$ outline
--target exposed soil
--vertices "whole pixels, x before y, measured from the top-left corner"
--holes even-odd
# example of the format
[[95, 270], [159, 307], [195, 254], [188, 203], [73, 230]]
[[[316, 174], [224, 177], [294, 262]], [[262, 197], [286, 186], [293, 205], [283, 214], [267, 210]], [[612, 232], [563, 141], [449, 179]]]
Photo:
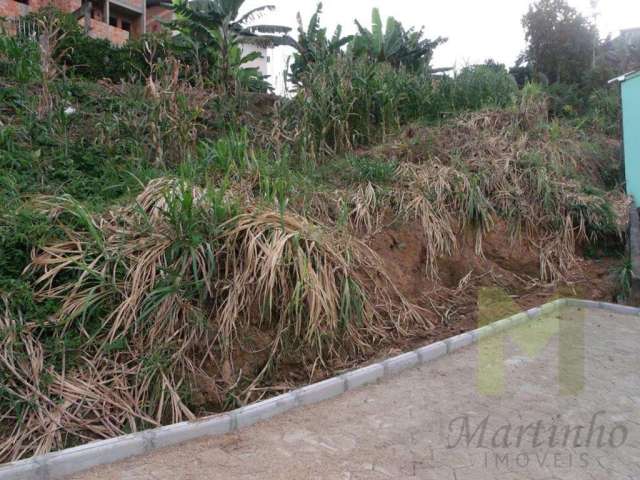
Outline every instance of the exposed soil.
[[[277, 367], [269, 370], [265, 378], [268, 387], [256, 389], [248, 399], [230, 397], [220, 398], [220, 391], [233, 390], [234, 384], [238, 384], [238, 391], [247, 386], [240, 378], [256, 378], [265, 366], [269, 356], [269, 346], [273, 340], [272, 335], [263, 329], [254, 328], [244, 333], [241, 349], [235, 352], [231, 363], [223, 365], [211, 364], [207, 370], [208, 377], [195, 387], [194, 404], [200, 406], [200, 416], [234, 407], [247, 401], [254, 401], [332, 376], [345, 370], [478, 328], [479, 308], [478, 303], [479, 293], [482, 288], [499, 288], [514, 302], [504, 310], [506, 315], [544, 304], [554, 299], [574, 296], [586, 299], [614, 301], [617, 293], [616, 271], [621, 265], [621, 259], [607, 257], [596, 260], [578, 259], [569, 278], [557, 284], [546, 284], [539, 281], [539, 260], [537, 250], [525, 240], [513, 241], [504, 225], [498, 224], [482, 241], [483, 256], [476, 254], [473, 234], [458, 233], [458, 249], [454, 255], [437, 259], [438, 276], [430, 276], [426, 270], [426, 252], [420, 228], [405, 224], [386, 228], [369, 239], [368, 244], [379, 255], [392, 282], [409, 301], [425, 309], [425, 314], [435, 327], [430, 331], [411, 332], [406, 336], [391, 337], [367, 357], [353, 356], [348, 360], [320, 365], [302, 351], [294, 352], [280, 358]], [[219, 383], [216, 387], [212, 379]]]
[[558, 284], [546, 284], [539, 281], [540, 267], [538, 253], [532, 245], [524, 240], [512, 240], [505, 225], [499, 224], [482, 239], [482, 256], [475, 252], [475, 238], [463, 232], [458, 234], [459, 248], [454, 255], [438, 259], [438, 276], [434, 278], [429, 276], [425, 268], [425, 251], [420, 230], [410, 225], [387, 228], [373, 237], [369, 244], [383, 260], [387, 271], [393, 282], [408, 299], [420, 306], [437, 312], [434, 331], [429, 338], [440, 339], [478, 327], [478, 291], [484, 287], [498, 287], [504, 290], [517, 306], [522, 310], [543, 304], [551, 299], [570, 296], [611, 302], [615, 300], [618, 289], [615, 272], [622, 263], [622, 259], [607, 257], [595, 260], [578, 258], [570, 276]]

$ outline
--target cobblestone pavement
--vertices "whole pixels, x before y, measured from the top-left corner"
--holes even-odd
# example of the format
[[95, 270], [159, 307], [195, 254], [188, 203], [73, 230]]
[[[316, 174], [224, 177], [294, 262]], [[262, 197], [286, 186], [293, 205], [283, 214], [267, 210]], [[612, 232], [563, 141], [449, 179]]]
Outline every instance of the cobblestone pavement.
[[500, 338], [493, 339], [335, 399], [292, 412], [232, 434], [188, 443], [74, 476], [74, 480], [211, 479], [322, 479], [547, 480], [640, 480], [640, 318], [614, 315], [607, 312], [570, 309], [561, 314], [564, 320], [554, 318], [522, 327]]

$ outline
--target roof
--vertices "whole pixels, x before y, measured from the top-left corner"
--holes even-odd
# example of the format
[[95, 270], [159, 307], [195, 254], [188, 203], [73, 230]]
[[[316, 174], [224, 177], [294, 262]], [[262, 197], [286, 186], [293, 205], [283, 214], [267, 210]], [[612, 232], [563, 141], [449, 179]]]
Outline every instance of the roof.
[[612, 79], [608, 82], [609, 84], [619, 82], [617, 83], [622, 83], [638, 76], [640, 76], [640, 70], [637, 70], [620, 76]]

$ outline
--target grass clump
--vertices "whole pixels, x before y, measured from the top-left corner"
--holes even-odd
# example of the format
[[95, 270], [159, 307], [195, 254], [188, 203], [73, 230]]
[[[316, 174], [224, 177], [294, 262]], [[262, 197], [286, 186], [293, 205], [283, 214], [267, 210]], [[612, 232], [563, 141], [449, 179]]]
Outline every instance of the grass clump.
[[302, 85], [293, 100], [288, 103], [286, 113], [291, 123], [286, 127], [296, 132], [297, 142], [304, 151], [310, 152], [313, 158], [327, 154], [346, 152], [358, 147], [382, 140], [402, 124], [423, 114], [432, 94], [431, 80], [427, 77], [396, 69], [385, 63], [371, 63], [364, 60], [339, 57], [335, 62], [312, 64], [302, 78]]
[[452, 80], [445, 79], [440, 95], [447, 99], [450, 106], [450, 111], [456, 112], [468, 110], [478, 110], [489, 107], [502, 108], [512, 106], [518, 94], [517, 83], [504, 66], [490, 63], [488, 64], [464, 67]]
[[427, 251], [427, 271], [437, 276], [436, 257], [451, 255], [457, 246], [456, 232], [471, 232], [475, 237], [477, 254], [482, 254], [482, 239], [500, 223], [508, 225], [513, 239], [529, 239], [540, 252], [540, 278], [546, 281], [562, 278], [575, 262], [576, 245], [594, 243], [621, 235], [619, 206], [626, 204], [623, 194], [605, 192], [607, 159], [615, 156], [615, 150], [600, 158], [577, 128], [557, 123], [558, 135], [548, 129], [549, 123], [542, 122], [532, 131], [525, 126], [532, 121], [519, 111], [493, 111], [469, 114], [435, 129], [427, 127], [410, 129], [393, 144], [372, 149], [368, 155], [382, 157], [391, 155], [400, 161], [396, 183], [373, 204], [377, 209], [389, 208], [409, 218], [419, 220], [424, 232]]
[[[428, 327], [415, 308], [377, 274], [376, 257], [362, 243], [327, 232], [325, 228], [293, 213], [254, 209], [239, 214], [238, 203], [223, 190], [201, 188], [178, 180], [160, 179], [150, 182], [133, 204], [94, 216], [71, 198], [42, 198], [37, 205], [60, 222], [64, 232], [60, 241], [42, 247], [31, 261], [39, 301], [59, 303], [59, 310], [45, 320], [29, 321], [6, 310], [1, 328], [2, 347], [0, 361], [7, 376], [0, 399], [6, 420], [15, 421], [16, 429], [3, 436], [0, 451], [5, 460], [47, 451], [92, 438], [104, 438], [156, 425], [195, 418], [197, 411], [189, 400], [199, 382], [207, 381], [223, 405], [231, 395], [234, 404], [245, 404], [257, 395], [255, 387], [274, 372], [283, 358], [301, 358], [311, 364], [360, 355], [386, 336], [399, 334], [407, 325]], [[220, 384], [219, 370], [212, 374], [205, 364], [223, 365], [235, 362], [245, 340], [243, 334], [257, 328], [267, 335], [266, 355], [256, 369], [232, 384]]]

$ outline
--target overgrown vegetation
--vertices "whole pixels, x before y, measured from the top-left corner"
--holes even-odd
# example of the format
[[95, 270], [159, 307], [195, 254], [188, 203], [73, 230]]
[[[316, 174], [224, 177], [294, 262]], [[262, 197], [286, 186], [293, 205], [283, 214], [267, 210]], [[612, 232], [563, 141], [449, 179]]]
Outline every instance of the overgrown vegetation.
[[[241, 2], [178, 3], [180, 35], [143, 38], [120, 49], [82, 35], [72, 19], [47, 9], [36, 16], [40, 40], [0, 36], [0, 462], [236, 407], [350, 366], [411, 339], [432, 339], [445, 327], [459, 328], [455, 304], [480, 284], [539, 291], [567, 282], [574, 287], [583, 263], [582, 252], [620, 243], [627, 204], [618, 183], [616, 97], [604, 90], [594, 91], [585, 108], [568, 113], [562, 90], [531, 82], [521, 89], [505, 67], [491, 61], [440, 77], [431, 70], [432, 52], [443, 39], [427, 40], [421, 30], [408, 29], [374, 11], [372, 29], [361, 27], [353, 38], [336, 33], [330, 40], [320, 23], [320, 9], [295, 42], [284, 35], [286, 28], [253, 25], [258, 10], [241, 16]], [[290, 76], [296, 88], [290, 99], [264, 95], [264, 80], [245, 66], [240, 39], [298, 45]], [[534, 262], [533, 269], [510, 271], [504, 261], [487, 266], [492, 253], [495, 233]], [[418, 273], [420, 296], [394, 276], [392, 262], [414, 248], [418, 259], [400, 267]], [[466, 272], [447, 271], [448, 260], [464, 255]], [[420, 245], [405, 245], [394, 237], [406, 227]], [[391, 246], [379, 239], [386, 233], [392, 238]]]
[[[640, 42], [637, 37], [621, 35], [615, 39], [609, 38], [601, 39], [595, 21], [598, 16], [598, 1], [592, 4], [592, 17], [587, 16], [571, 6], [566, 0], [537, 0], [531, 4], [528, 12], [522, 19], [527, 45], [512, 72], [521, 86], [528, 82], [535, 82], [548, 86], [552, 101], [551, 108], [554, 115], [572, 118], [602, 115], [606, 111], [599, 108], [605, 103], [614, 104], [618, 101], [616, 91], [606, 88], [607, 81], [625, 72], [640, 68]], [[612, 110], [608, 109], [607, 123], [612, 125], [618, 123]]]

